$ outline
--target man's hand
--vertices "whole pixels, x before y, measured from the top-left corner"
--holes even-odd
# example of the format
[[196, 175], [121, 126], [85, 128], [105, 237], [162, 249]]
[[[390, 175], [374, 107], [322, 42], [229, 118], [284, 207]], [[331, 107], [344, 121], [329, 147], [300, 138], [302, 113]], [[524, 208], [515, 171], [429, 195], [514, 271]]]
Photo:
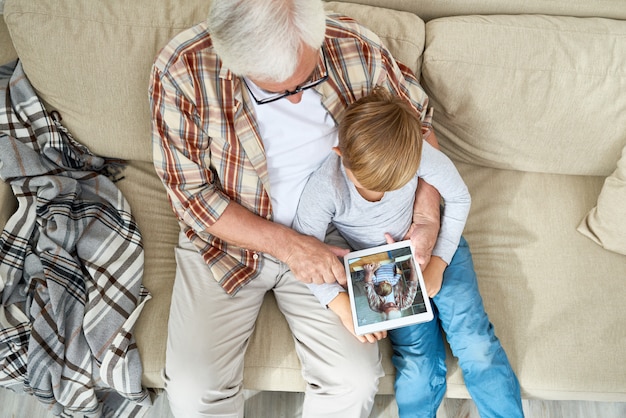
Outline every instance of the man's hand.
[[347, 254], [350, 250], [324, 244], [314, 237], [302, 235], [295, 233], [288, 242], [284, 244], [285, 256], [280, 259], [287, 264], [297, 279], [305, 283], [313, 283], [320, 284], [337, 282], [343, 286], [346, 286], [346, 277], [344, 267], [337, 257], [342, 257]]
[[337, 257], [342, 257], [350, 250], [329, 246], [312, 237], [300, 234], [288, 227], [265, 219], [254, 214], [236, 202], [231, 201], [222, 215], [207, 231], [227, 242], [249, 250], [270, 254], [288, 265], [298, 280], [308, 283], [331, 283], [338, 282], [342, 285], [346, 285], [346, 278], [343, 266]]
[[387, 331], [381, 331], [362, 335], [358, 335], [355, 333], [353, 319], [348, 294], [345, 292], [341, 292], [328, 304], [328, 308], [332, 310], [336, 314], [337, 314], [345, 328], [360, 341], [363, 343], [374, 343], [386, 337], [387, 335]]
[[416, 261], [420, 266], [423, 271], [430, 261], [431, 257], [439, 230], [439, 223], [434, 223], [430, 221], [426, 220], [417, 221], [417, 223], [414, 217], [414, 221], [403, 239], [409, 239], [414, 252]]

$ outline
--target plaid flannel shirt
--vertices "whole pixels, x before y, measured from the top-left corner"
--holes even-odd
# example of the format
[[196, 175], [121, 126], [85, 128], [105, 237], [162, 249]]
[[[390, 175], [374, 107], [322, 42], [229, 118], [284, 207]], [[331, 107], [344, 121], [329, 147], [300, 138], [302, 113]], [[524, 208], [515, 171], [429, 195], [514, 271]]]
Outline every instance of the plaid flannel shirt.
[[[185, 233], [199, 250], [216, 279], [229, 294], [234, 294], [246, 283], [258, 274], [263, 258], [253, 252], [227, 243], [210, 234], [207, 229], [217, 221], [231, 200], [240, 204], [261, 217], [272, 220], [272, 209], [269, 194], [269, 178], [262, 139], [259, 134], [250, 97], [240, 78], [224, 67], [215, 52], [205, 23], [201, 23], [178, 35], [163, 48], [153, 66], [149, 90], [153, 122], [153, 147], [155, 168], [165, 187], [172, 207]], [[314, 88], [322, 96], [322, 104], [336, 122], [347, 106], [380, 85], [409, 100], [421, 115], [425, 130], [430, 129], [431, 112], [424, 112], [429, 99], [408, 67], [396, 62], [374, 33], [347, 17], [329, 14], [323, 47], [328, 59], [328, 80]], [[324, 61], [320, 53], [317, 71], [323, 71]]]
[[[400, 310], [408, 309], [414, 302], [415, 297], [417, 293], [418, 285], [418, 281], [407, 281], [405, 286], [402, 280], [399, 280], [396, 285], [393, 286], [394, 297], [394, 301]], [[374, 283], [364, 283], [367, 295], [368, 303], [371, 309], [377, 312], [382, 312], [382, 308], [386, 301], [385, 297], [378, 295], [376, 292]]]

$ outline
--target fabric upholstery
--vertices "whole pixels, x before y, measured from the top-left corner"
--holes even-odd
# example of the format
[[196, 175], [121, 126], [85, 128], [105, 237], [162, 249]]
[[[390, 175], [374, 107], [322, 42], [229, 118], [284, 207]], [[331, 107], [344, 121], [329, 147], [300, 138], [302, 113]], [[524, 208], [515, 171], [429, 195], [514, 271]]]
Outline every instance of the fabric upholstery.
[[16, 53], [12, 44], [8, 30], [4, 21], [3, 16], [0, 15], [0, 65], [10, 62], [17, 58], [17, 53]]
[[210, 3], [204, 0], [188, 0], [182, 8], [175, 2], [165, 2], [162, 7], [156, 7], [153, 1], [116, 2], [114, 6], [99, 2], [84, 2], [68, 0], [10, 2], [5, 5], [5, 19], [12, 29], [12, 38], [27, 75], [50, 110], [57, 110], [62, 116], [64, 125], [93, 152], [99, 155], [151, 162], [150, 119], [147, 91], [150, 68], [159, 49], [175, 34], [205, 18]]
[[[419, 72], [435, 109], [435, 130], [445, 152], [454, 160], [472, 193], [473, 205], [464, 234], [472, 250], [484, 304], [522, 385], [525, 398], [626, 401], [626, 363], [623, 294], [626, 258], [609, 248], [606, 233], [623, 224], [623, 212], [616, 216], [615, 208], [623, 208], [624, 150], [626, 143], [626, 77], [626, 8], [612, 0], [537, 0], [504, 2], [500, 0], [353, 0], [327, 3], [326, 8], [351, 15], [380, 35], [395, 57]], [[175, 270], [174, 252], [179, 228], [152, 165], [147, 87], [150, 67], [158, 50], [175, 34], [206, 18], [210, 0], [162, 0], [157, 6], [150, 0], [90, 2], [71, 0], [6, 0], [4, 14], [9, 32], [0, 20], [0, 60], [20, 57], [28, 77], [50, 110], [58, 109], [72, 135], [98, 155], [130, 159], [119, 187], [131, 206], [144, 238], [146, 263], [143, 283], [154, 297], [145, 306], [135, 332], [144, 368], [143, 385], [161, 388], [170, 300]], [[245, 387], [257, 390], [301, 391], [305, 386], [289, 329], [272, 296], [267, 296], [246, 356]], [[448, 397], [468, 397], [461, 372], [449, 355]], [[390, 342], [380, 342], [385, 372], [379, 393], [394, 393]], [[0, 227], [16, 208], [7, 185], [0, 184]], [[582, 219], [605, 248], [576, 231]], [[577, 18], [564, 16], [602, 16], [598, 18]]]
[[17, 201], [14, 196], [11, 187], [6, 183], [0, 181], [0, 201], [2, 204], [0, 208], [0, 226], [4, 226], [8, 220], [10, 216], [14, 213], [17, 208]]
[[142, 235], [146, 262], [144, 270], [143, 284], [150, 291], [152, 298], [145, 306], [136, 326], [135, 337], [141, 354], [143, 366], [143, 384], [147, 387], [163, 387], [162, 368], [165, 361], [165, 351], [167, 335], [167, 325], [171, 295], [176, 266], [174, 258], [174, 249], [178, 241], [179, 226], [169, 206], [163, 186], [156, 176], [151, 162], [131, 161], [123, 172], [123, 179], [116, 183], [129, 203]]
[[590, 211], [581, 222], [578, 227], [578, 231], [589, 238], [597, 244], [608, 250], [626, 255], [626, 146], [622, 151], [622, 156], [618, 162], [616, 170], [606, 179], [598, 198], [597, 204]]
[[[470, 245], [486, 310], [521, 382], [524, 396], [558, 399], [563, 395], [556, 390], [594, 394], [595, 399], [612, 396], [626, 389], [621, 365], [626, 361], [626, 351], [615, 348], [626, 342], [626, 329], [622, 325], [625, 318], [623, 306], [623, 279], [626, 275], [626, 260], [624, 256], [608, 252], [576, 232], [576, 226], [589, 207], [593, 206], [602, 186], [603, 178], [534, 173], [486, 168], [477, 169], [473, 164], [456, 163], [474, 198], [464, 235]], [[456, 370], [449, 379], [457, 383], [461, 377]]]
[[[548, 173], [607, 176], [612, 172], [626, 141], [625, 127], [626, 123], [626, 80], [623, 70], [626, 66], [626, 54], [607, 53], [607, 45], [612, 51], [626, 50], [626, 22], [606, 19], [585, 19], [565, 17], [530, 16], [469, 16], [434, 20], [427, 24], [427, 43], [424, 55], [423, 83], [436, 110], [434, 125], [444, 151], [457, 159], [489, 167]], [[564, 150], [557, 159], [549, 150]]]
[[444, 1], [438, 0], [347, 0], [345, 2], [382, 7], [387, 9], [407, 11], [421, 17], [425, 22], [436, 18], [461, 15], [528, 14], [563, 15], [567, 16], [586, 17], [600, 16], [617, 19], [626, 19], [626, 10], [619, 1], [611, 0], [552, 0], [548, 1], [542, 0], [509, 1], [495, 0], [448, 0]]
[[[4, 226], [9, 218], [17, 209], [17, 202], [9, 185], [0, 181], [0, 227]], [[13, 47], [3, 16], [0, 16], [0, 65], [16, 60], [17, 56]]]

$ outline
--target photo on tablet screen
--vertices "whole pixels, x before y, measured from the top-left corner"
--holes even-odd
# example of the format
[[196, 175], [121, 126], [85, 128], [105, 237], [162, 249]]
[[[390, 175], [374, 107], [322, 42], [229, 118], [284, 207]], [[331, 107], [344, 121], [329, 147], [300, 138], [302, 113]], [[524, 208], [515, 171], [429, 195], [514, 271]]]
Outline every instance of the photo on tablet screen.
[[348, 280], [348, 288], [354, 323], [355, 331], [358, 335], [395, 328], [431, 320], [433, 316], [429, 298], [424, 290], [424, 283], [421, 271], [415, 261], [409, 240], [395, 243], [349, 253], [344, 258], [344, 263]]

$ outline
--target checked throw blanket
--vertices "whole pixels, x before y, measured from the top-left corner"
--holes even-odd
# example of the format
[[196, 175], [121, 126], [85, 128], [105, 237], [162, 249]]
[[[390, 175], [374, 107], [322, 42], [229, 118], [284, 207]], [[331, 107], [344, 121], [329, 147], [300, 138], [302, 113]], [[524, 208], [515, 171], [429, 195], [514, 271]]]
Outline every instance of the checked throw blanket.
[[66, 129], [48, 114], [25, 76], [20, 63], [16, 62], [0, 67], [0, 178], [10, 184], [18, 202], [18, 210], [9, 220], [0, 238], [0, 386], [34, 395], [56, 415], [70, 416], [76, 413], [81, 416], [128, 417], [142, 415], [151, 402], [148, 391], [141, 387], [142, 368], [132, 329], [149, 295], [141, 283], [143, 271], [143, 251], [140, 233], [122, 194], [109, 177], [112, 161], [94, 155], [71, 138]]

